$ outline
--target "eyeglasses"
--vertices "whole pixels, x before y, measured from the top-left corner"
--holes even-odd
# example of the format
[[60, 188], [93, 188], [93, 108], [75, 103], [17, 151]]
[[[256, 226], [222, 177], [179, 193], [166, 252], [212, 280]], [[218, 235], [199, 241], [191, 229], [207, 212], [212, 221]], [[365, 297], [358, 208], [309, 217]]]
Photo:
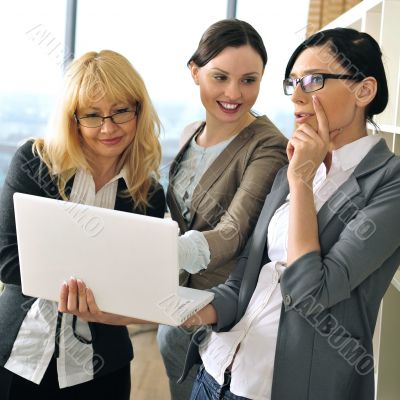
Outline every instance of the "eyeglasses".
[[359, 81], [363, 79], [360, 77], [356, 77], [356, 76], [336, 74], [317, 73], [315, 74], [306, 75], [300, 78], [288, 78], [283, 81], [283, 87], [285, 95], [292, 95], [298, 83], [300, 83], [301, 88], [303, 92], [308, 93], [320, 90], [324, 87], [325, 79], [339, 79]]
[[74, 116], [78, 124], [84, 127], [91, 128], [96, 128], [101, 127], [106, 119], [110, 119], [115, 124], [123, 124], [132, 120], [137, 116], [140, 108], [139, 103], [136, 106], [135, 110], [126, 110], [119, 112], [113, 114], [108, 116], [92, 116], [78, 117], [76, 112]]

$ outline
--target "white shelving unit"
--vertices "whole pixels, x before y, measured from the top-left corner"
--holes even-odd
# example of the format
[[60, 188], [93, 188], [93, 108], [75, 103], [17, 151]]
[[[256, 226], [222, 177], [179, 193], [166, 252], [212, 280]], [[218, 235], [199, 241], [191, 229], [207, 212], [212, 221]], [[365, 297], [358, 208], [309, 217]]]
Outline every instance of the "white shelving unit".
[[382, 48], [383, 58], [387, 76], [389, 91], [389, 102], [387, 107], [384, 112], [375, 117], [375, 121], [380, 128], [381, 132], [375, 132], [373, 127], [370, 128], [372, 134], [378, 134], [385, 138], [389, 146], [396, 154], [400, 155], [400, 42], [400, 0], [364, 0], [323, 28], [324, 29], [339, 27], [349, 27], [366, 32], [375, 38]]
[[[384, 138], [393, 152], [400, 156], [400, 0], [364, 0], [323, 28], [327, 29], [337, 27], [349, 27], [366, 32], [373, 36], [381, 46], [388, 83], [389, 93], [389, 103], [384, 112], [374, 119], [381, 130], [377, 132], [373, 126], [369, 127], [370, 134], [377, 134]], [[400, 268], [396, 274], [382, 302], [374, 338], [374, 345], [376, 377], [376, 400], [400, 400], [400, 319], [399, 315], [400, 305]]]

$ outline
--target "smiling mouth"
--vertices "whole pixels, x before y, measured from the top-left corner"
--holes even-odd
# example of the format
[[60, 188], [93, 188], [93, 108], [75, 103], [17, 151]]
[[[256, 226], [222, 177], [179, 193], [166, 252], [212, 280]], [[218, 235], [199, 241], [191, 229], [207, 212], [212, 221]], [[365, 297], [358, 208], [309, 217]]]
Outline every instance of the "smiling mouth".
[[236, 103], [231, 103], [219, 101], [217, 101], [218, 104], [223, 111], [228, 112], [234, 112], [238, 110], [241, 105], [242, 104]]
[[102, 143], [108, 145], [113, 145], [119, 143], [122, 139], [122, 137], [117, 137], [109, 139], [103, 139], [99, 141]]

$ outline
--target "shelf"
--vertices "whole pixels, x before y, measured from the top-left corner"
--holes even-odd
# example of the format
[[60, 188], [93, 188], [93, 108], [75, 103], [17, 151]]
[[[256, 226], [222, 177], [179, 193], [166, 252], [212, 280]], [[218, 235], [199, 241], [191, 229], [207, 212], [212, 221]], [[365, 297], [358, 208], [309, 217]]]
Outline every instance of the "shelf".
[[378, 116], [377, 120], [383, 125], [397, 125], [397, 117], [399, 105], [398, 101], [399, 93], [399, 74], [400, 70], [399, 66], [400, 58], [400, 48], [398, 40], [398, 35], [393, 34], [398, 30], [400, 18], [400, 0], [382, 0], [382, 6], [381, 21], [380, 38], [379, 42], [382, 49], [384, 62], [387, 76], [389, 91], [389, 98], [390, 100], [384, 112]]
[[400, 269], [398, 269], [392, 281], [393, 286], [400, 292]]
[[[389, 102], [384, 112], [376, 116], [374, 120], [378, 125], [380, 129], [379, 135], [384, 137], [390, 148], [394, 152], [400, 156], [400, 47], [398, 43], [398, 38], [400, 15], [400, 0], [364, 0], [323, 28], [328, 29], [336, 27], [350, 27], [358, 30], [367, 32], [376, 39], [382, 49], [383, 57], [383, 61], [387, 77], [389, 92]], [[369, 125], [369, 131], [375, 134], [375, 128]]]
[[[382, 50], [389, 91], [389, 102], [385, 111], [374, 118], [379, 127], [378, 132], [373, 125], [368, 124], [368, 134], [376, 134], [385, 139], [389, 147], [395, 154], [400, 155], [400, 48], [399, 44], [400, 22], [400, 0], [364, 0], [322, 29], [330, 29], [336, 27], [349, 27], [369, 33], [379, 44]], [[376, 393], [376, 399], [380, 400], [387, 399], [398, 399], [400, 391], [400, 381], [398, 377], [400, 350], [398, 339], [400, 332], [400, 321], [398, 317], [398, 312], [400, 305], [400, 269], [398, 269], [383, 299], [378, 317], [374, 338]]]
[[[330, 29], [338, 26], [349, 27], [359, 30], [364, 30], [362, 20], [366, 12], [372, 9], [377, 6], [379, 7], [383, 0], [364, 0], [353, 7], [345, 13], [324, 27], [324, 29]], [[340, 25], [337, 24], [339, 21]]]
[[380, 124], [379, 127], [382, 132], [389, 133], [400, 134], [400, 126], [392, 125], [390, 125]]

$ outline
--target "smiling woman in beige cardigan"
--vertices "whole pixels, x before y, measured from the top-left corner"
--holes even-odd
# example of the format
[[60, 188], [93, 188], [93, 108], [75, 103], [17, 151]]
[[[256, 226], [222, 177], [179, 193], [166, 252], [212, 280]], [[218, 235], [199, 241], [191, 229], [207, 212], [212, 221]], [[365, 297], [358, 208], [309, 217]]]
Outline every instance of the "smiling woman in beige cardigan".
[[[189, 126], [185, 131], [186, 141], [171, 166], [167, 200], [172, 218], [178, 222], [182, 234], [179, 241], [179, 262], [181, 270], [181, 283], [192, 288], [207, 289], [224, 282], [232, 270], [235, 258], [244, 247], [254, 227], [266, 195], [269, 191], [276, 173], [287, 161], [285, 150], [287, 140], [266, 116], [258, 116], [251, 110], [258, 96], [267, 59], [267, 55], [262, 39], [253, 27], [244, 21], [234, 20], [222, 20], [210, 26], [203, 35], [197, 49], [187, 63], [195, 84], [199, 86], [201, 100], [206, 112], [205, 121]], [[196, 373], [194, 367], [189, 379], [179, 386], [176, 382], [179, 376], [191, 335], [182, 329], [160, 325], [157, 338], [169, 378], [172, 400], [187, 399]]]

